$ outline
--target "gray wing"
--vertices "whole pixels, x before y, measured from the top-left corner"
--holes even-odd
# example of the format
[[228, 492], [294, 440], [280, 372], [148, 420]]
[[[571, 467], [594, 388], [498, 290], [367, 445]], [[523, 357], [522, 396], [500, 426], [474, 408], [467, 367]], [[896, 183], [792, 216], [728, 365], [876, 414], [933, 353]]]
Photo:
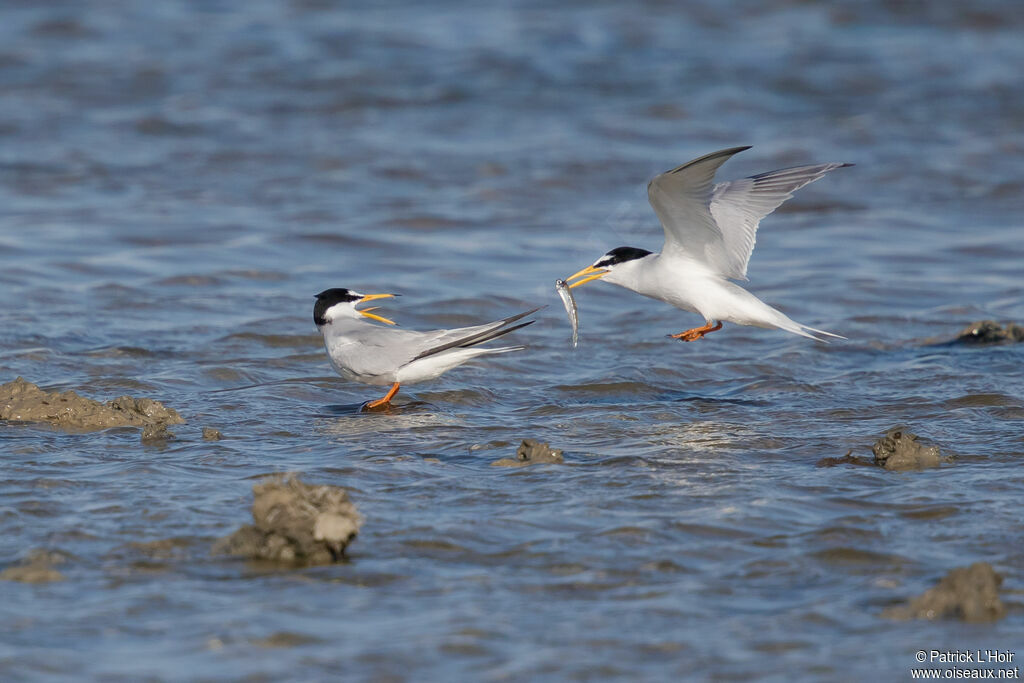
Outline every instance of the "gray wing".
[[411, 361], [435, 336], [435, 331], [427, 333], [368, 324], [359, 322], [358, 327], [333, 324], [325, 329], [325, 342], [331, 359], [356, 375], [366, 377], [374, 377], [391, 373]]
[[788, 199], [792, 197], [792, 193], [837, 168], [853, 165], [845, 163], [828, 163], [780, 169], [733, 181], [716, 184], [712, 189], [710, 203], [710, 213], [721, 232], [722, 240], [716, 248], [720, 250], [713, 262], [720, 263], [719, 272], [726, 277], [746, 281], [747, 266], [756, 241], [756, 234], [760, 221]]
[[325, 332], [325, 341], [332, 359], [337, 358], [348, 370], [357, 375], [371, 377], [389, 374], [413, 361], [457, 348], [466, 348], [486, 342], [532, 323], [533, 321], [512, 325], [517, 321], [537, 311], [540, 307], [498, 321], [476, 326], [428, 331], [413, 331], [369, 324], [357, 320], [355, 325], [332, 324]]
[[665, 233], [665, 251], [672, 251], [707, 265], [716, 272], [724, 273], [731, 269], [725, 250], [723, 232], [711, 212], [714, 175], [719, 167], [732, 156], [749, 148], [749, 145], [722, 150], [706, 155], [657, 176], [648, 183], [648, 198], [662, 225]]
[[544, 307], [539, 307], [532, 310], [482, 325], [459, 328], [428, 331], [412, 331], [368, 324], [360, 322], [354, 327], [330, 326], [326, 342], [333, 356], [342, 357], [345, 366], [357, 375], [375, 376], [387, 374], [416, 360], [439, 354], [451, 349], [466, 348], [481, 344], [528, 325], [534, 321], [512, 325], [518, 321]]
[[435, 331], [441, 335], [432, 339], [429, 344], [418, 353], [413, 360], [416, 360], [441, 353], [452, 348], [467, 348], [487, 342], [533, 323], [535, 321], [528, 321], [514, 326], [513, 323], [543, 308], [543, 306], [488, 324], [470, 327]]

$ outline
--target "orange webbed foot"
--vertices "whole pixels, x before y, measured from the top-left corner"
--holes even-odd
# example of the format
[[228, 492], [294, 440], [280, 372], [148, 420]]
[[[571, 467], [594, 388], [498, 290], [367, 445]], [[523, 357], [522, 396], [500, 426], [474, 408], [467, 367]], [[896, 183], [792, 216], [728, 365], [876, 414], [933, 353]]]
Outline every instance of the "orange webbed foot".
[[669, 335], [672, 338], [688, 342], [697, 340], [702, 338], [707, 334], [721, 329], [723, 325], [721, 321], [714, 324], [707, 322], [704, 326], [693, 328], [677, 334]]
[[365, 403], [362, 409], [365, 411], [374, 410], [380, 408], [387, 408], [389, 405], [391, 400], [398, 391], [400, 386], [398, 382], [395, 382], [385, 396], [379, 399]]

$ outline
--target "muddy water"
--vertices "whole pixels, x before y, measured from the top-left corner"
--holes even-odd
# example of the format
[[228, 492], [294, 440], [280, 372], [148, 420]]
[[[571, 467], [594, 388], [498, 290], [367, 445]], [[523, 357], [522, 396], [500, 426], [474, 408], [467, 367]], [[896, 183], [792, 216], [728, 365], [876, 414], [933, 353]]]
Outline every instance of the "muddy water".
[[[316, 2], [255, 1], [236, 12], [228, 4], [17, 2], [0, 7], [0, 376], [105, 401], [125, 394], [156, 399], [188, 420], [168, 439], [140, 440], [137, 427], [73, 434], [42, 426], [0, 425], [0, 565], [44, 562], [42, 583], [0, 582], [0, 676], [329, 678], [342, 671], [359, 679], [679, 678], [904, 678], [920, 648], [1014, 648], [1024, 641], [1019, 593], [997, 624], [895, 622], [881, 616], [961, 565], [990, 562], [1011, 592], [1024, 584], [1022, 345], [941, 345], [974, 320], [1023, 320], [1022, 16], [1015, 1], [889, 7], [881, 1], [833, 11], [814, 3], [691, 3], [685, 12], [665, 6], [391, 4], [356, 12]], [[696, 344], [665, 339], [699, 320], [597, 282], [578, 291], [582, 335], [576, 352], [552, 284], [618, 244], [658, 248], [660, 231], [643, 193], [650, 176], [715, 148], [754, 144], [722, 169], [733, 178], [801, 162], [855, 162], [806, 189], [761, 227], [749, 288], [799, 321], [850, 337], [828, 347], [779, 332], [729, 327]], [[404, 294], [382, 312], [409, 328], [469, 324], [549, 303], [537, 324], [515, 335], [529, 348], [401, 392], [391, 413], [356, 415], [353, 409], [376, 393], [334, 377], [310, 320], [314, 294], [332, 285]], [[210, 555], [212, 543], [248, 522], [254, 480], [292, 470], [309, 483], [345, 486], [366, 521], [343, 564], [289, 571]], [[872, 442], [899, 425], [955, 461], [919, 473], [814, 464], [824, 457], [870, 456]], [[493, 468], [527, 437], [564, 451], [564, 464]]]

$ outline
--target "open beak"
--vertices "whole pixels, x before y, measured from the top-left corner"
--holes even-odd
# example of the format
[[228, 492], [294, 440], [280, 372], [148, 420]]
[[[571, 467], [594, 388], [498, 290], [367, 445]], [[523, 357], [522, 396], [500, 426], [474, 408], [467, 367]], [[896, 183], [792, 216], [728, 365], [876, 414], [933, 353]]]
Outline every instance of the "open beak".
[[[370, 312], [378, 309], [376, 307], [368, 309], [362, 310], [357, 309], [362, 316], [391, 325], [397, 325], [394, 321], [388, 319]], [[362, 297], [358, 303], [362, 304], [362, 303], [378, 299], [388, 298], [392, 298], [398, 295], [388, 293], [384, 293], [382, 294], [369, 294]]]
[[609, 271], [604, 268], [600, 268], [593, 266], [589, 266], [566, 278], [567, 284], [572, 280], [579, 278], [585, 278], [568, 285], [570, 289], [577, 287], [591, 281], [596, 280], [606, 275]]

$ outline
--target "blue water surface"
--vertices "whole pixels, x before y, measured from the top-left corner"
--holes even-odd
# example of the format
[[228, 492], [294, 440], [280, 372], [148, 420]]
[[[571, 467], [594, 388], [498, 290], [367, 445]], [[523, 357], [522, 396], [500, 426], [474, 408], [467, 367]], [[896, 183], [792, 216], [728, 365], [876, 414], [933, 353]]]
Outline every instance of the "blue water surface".
[[[0, 678], [16, 679], [493, 680], [906, 680], [918, 649], [1021, 648], [1024, 347], [943, 345], [973, 320], [1024, 321], [1024, 86], [1024, 17], [1017, 2], [932, 3], [696, 2], [681, 3], [335, 3], [316, 0], [152, 3], [55, 1], [0, 4], [0, 382], [16, 378], [105, 400], [127, 393], [159, 399], [186, 417], [172, 441], [142, 444], [135, 428], [72, 435], [41, 426], [0, 425], [0, 569], [40, 549], [62, 554], [63, 582], [0, 584]], [[745, 287], [797, 320], [850, 338], [827, 346], [781, 332], [733, 326], [693, 344], [664, 337], [700, 323], [696, 317], [599, 282], [578, 291], [582, 334], [576, 351], [552, 284], [620, 244], [658, 249], [662, 232], [645, 196], [652, 175], [719, 148], [754, 145], [721, 169], [726, 180], [804, 162], [854, 162], [804, 190], [763, 223]], [[311, 319], [313, 294], [331, 286], [404, 294], [381, 311], [410, 329], [474, 324], [549, 304], [515, 339], [530, 349], [466, 366], [430, 384], [403, 388], [391, 413], [356, 414], [357, 405], [379, 393], [334, 376]], [[211, 544], [248, 521], [254, 481], [283, 470], [348, 489], [366, 521], [344, 564], [295, 571], [210, 555]], [[1007, 618], [992, 624], [890, 621], [882, 610], [929, 588], [952, 568], [987, 561], [1003, 576]], [[939, 469], [895, 474], [875, 467], [815, 467], [822, 457], [858, 455], [899, 424], [955, 459]], [[565, 450], [565, 466], [491, 467], [529, 436]], [[223, 441], [203, 441], [201, 427], [221, 429]]]

